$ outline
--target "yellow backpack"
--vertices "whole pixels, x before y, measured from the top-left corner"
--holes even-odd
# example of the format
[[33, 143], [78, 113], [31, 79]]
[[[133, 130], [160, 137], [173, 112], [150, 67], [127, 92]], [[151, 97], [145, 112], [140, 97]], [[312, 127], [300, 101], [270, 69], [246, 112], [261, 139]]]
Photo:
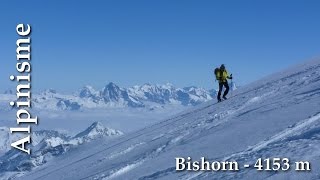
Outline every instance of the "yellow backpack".
[[221, 73], [220, 68], [215, 68], [214, 73], [216, 77], [216, 80], [220, 80], [221, 78]]

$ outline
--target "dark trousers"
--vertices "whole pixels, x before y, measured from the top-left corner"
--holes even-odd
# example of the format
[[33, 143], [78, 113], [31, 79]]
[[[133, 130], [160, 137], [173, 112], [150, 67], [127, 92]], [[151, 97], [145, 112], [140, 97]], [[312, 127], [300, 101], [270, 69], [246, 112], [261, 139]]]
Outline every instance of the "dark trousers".
[[219, 89], [217, 99], [220, 100], [221, 100], [221, 95], [223, 87], [224, 85], [225, 89], [225, 92], [224, 90], [223, 97], [224, 97], [228, 94], [229, 90], [229, 86], [227, 81], [225, 82], [219, 82]]

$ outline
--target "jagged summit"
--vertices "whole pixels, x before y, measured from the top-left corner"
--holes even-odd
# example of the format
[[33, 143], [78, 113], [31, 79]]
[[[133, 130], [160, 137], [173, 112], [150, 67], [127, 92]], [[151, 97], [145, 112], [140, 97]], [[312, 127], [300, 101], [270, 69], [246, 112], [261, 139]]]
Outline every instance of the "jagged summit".
[[106, 102], [115, 102], [119, 101], [122, 97], [122, 96], [126, 96], [127, 95], [125, 91], [123, 90], [118, 86], [114, 83], [111, 82], [105, 86], [101, 93], [102, 96]]

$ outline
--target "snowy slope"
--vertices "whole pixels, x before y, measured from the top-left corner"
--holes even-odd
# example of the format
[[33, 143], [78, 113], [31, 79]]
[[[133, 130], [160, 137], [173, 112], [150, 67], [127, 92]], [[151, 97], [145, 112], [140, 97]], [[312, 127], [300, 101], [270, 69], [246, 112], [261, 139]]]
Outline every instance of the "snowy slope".
[[[55, 160], [25, 175], [21, 179], [50, 179], [54, 180], [63, 179], [184, 179], [320, 179], [320, 173], [320, 64], [320, 60], [315, 60], [272, 75], [236, 90], [228, 101], [217, 104], [211, 101], [200, 105], [182, 113], [153, 125], [111, 141], [106, 142], [102, 139], [87, 144], [75, 151], [68, 152]], [[291, 161], [300, 160], [309, 160], [314, 170], [308, 173], [290, 171], [283, 173], [262, 172], [258, 173], [253, 168], [245, 169], [241, 165], [239, 173], [189, 172], [175, 172], [175, 157], [187, 157], [189, 156], [196, 160], [203, 156], [210, 160], [237, 160], [240, 165], [245, 162], [253, 164], [258, 157], [288, 157]]]

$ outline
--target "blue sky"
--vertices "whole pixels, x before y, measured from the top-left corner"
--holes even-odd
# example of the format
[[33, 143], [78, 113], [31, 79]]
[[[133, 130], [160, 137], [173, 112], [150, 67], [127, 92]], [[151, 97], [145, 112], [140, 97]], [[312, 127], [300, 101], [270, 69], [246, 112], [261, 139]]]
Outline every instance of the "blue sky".
[[243, 85], [258, 79], [273, 72], [320, 55], [320, 10], [320, 1], [315, 0], [305, 1], [286, 0], [280, 1], [275, 0], [263, 1], [202, 1], [188, 0], [174, 1], [170, 0], [106, 1], [61, 1], [48, 2], [30, 1], [24, 3], [10, 2], [0, 4], [0, 37], [1, 41], [0, 48], [1, 57], [0, 76], [1, 90], [17, 85], [9, 80], [9, 75], [16, 74], [15, 65], [15, 43], [18, 37], [14, 29], [18, 23], [29, 23], [32, 27], [32, 86], [37, 90], [48, 88], [53, 88], [62, 91], [73, 91], [89, 83], [98, 89], [110, 81], [126, 87], [147, 82], [152, 83], [163, 83], [170, 82], [179, 87], [193, 85], [209, 88], [217, 87], [213, 74], [214, 67], [224, 63], [233, 74], [236, 82]]

